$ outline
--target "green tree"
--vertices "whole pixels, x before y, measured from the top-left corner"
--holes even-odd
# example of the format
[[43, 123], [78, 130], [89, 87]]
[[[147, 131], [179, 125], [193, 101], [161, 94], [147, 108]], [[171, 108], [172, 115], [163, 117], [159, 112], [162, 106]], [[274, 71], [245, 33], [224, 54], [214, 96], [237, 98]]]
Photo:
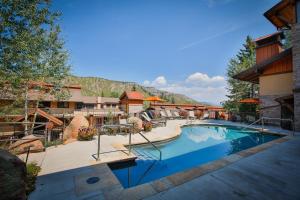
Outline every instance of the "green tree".
[[136, 90], [136, 85], [134, 84], [132, 88], [132, 91], [136, 91], [137, 89]]
[[[67, 52], [63, 49], [64, 44], [63, 40], [59, 37], [61, 31], [59, 26], [56, 22], [60, 14], [49, 10], [51, 5], [49, 0], [1, 0], [0, 5], [0, 77], [1, 88], [7, 90], [14, 95], [24, 99], [25, 117], [25, 121], [27, 121], [28, 115], [28, 94], [30, 89], [41, 90], [45, 93], [53, 95], [58, 99], [62, 99], [68, 96], [62, 89], [64, 79], [69, 73], [69, 67], [67, 64]], [[38, 84], [32, 82], [39, 83], [45, 82], [54, 85], [50, 89]], [[27, 125], [25, 129], [27, 130]]]
[[[242, 49], [240, 49], [237, 55], [229, 61], [227, 72], [227, 81], [228, 85], [227, 89], [229, 94], [227, 96], [228, 100], [223, 103], [223, 107], [229, 111], [236, 112], [243, 112], [247, 111], [249, 106], [242, 104], [239, 103], [240, 100], [244, 98], [249, 98], [253, 91], [257, 90], [257, 85], [254, 85], [248, 82], [238, 80], [233, 78], [234, 75], [251, 67], [255, 64], [255, 45], [252, 40], [253, 39], [248, 35]], [[253, 108], [249, 109], [253, 111]]]

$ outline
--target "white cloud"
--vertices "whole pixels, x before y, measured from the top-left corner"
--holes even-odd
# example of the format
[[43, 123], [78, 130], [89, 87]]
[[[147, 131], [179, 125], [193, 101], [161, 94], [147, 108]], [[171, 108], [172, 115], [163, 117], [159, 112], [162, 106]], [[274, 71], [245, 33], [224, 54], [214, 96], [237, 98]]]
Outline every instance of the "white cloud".
[[144, 83], [145, 86], [150, 86], [155, 87], [158, 89], [167, 91], [175, 93], [183, 94], [196, 100], [202, 102], [208, 102], [216, 104], [220, 104], [220, 102], [225, 100], [226, 96], [226, 82], [224, 76], [214, 76], [210, 77], [206, 74], [197, 72], [188, 76], [184, 81], [179, 82], [168, 83], [164, 76], [158, 76], [154, 81], [145, 80]]
[[156, 87], [165, 86], [167, 83], [167, 81], [165, 77], [163, 76], [158, 76], [156, 79], [150, 82], [149, 80], [146, 80], [142, 83], [146, 86], [151, 86]]
[[198, 72], [195, 73], [190, 75], [186, 80], [187, 83], [189, 83], [200, 86], [220, 86], [224, 85], [226, 81], [224, 77], [220, 76], [216, 76], [210, 77], [206, 74]]

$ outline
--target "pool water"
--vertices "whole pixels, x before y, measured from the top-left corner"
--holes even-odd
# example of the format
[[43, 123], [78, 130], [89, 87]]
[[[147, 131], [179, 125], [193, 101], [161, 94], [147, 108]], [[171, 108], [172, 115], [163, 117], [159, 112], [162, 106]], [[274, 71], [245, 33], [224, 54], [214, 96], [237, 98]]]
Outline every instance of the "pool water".
[[113, 164], [108, 165], [125, 189], [131, 187], [158, 179], [208, 162], [219, 159], [225, 156], [280, 138], [278, 135], [264, 134], [254, 130], [228, 126], [196, 125], [182, 127], [182, 134], [176, 139], [166, 143], [156, 144], [156, 146], [162, 151], [162, 160], [159, 161], [159, 152], [151, 146], [147, 145], [133, 147], [133, 152], [139, 157], [135, 161]]

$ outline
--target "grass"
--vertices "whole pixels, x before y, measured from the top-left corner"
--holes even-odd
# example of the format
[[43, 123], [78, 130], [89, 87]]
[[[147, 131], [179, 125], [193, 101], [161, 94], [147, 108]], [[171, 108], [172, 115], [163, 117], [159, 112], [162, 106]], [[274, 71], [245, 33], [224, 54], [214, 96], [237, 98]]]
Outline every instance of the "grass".
[[31, 192], [35, 190], [35, 186], [36, 178], [41, 169], [36, 163], [30, 163], [26, 165], [27, 174], [26, 179], [26, 193], [27, 195], [31, 193]]

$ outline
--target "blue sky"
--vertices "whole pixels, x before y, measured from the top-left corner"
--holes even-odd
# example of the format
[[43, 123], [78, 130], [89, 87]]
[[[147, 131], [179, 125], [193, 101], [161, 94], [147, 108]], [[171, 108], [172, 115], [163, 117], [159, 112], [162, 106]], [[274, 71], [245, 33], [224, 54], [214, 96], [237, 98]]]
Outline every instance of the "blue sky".
[[73, 74], [83, 76], [96, 76], [114, 80], [132, 81], [170, 91], [185, 94], [200, 101], [218, 103], [225, 99], [226, 89], [226, 69], [229, 59], [234, 56], [241, 47], [243, 42], [248, 34], [254, 38], [277, 31], [263, 15], [265, 11], [276, 4], [279, 0], [91, 0], [87, 1], [81, 0], [53, 0], [53, 9], [63, 12], [60, 22], [62, 30], [62, 35], [66, 42], [66, 47], [70, 54], [70, 62]]

